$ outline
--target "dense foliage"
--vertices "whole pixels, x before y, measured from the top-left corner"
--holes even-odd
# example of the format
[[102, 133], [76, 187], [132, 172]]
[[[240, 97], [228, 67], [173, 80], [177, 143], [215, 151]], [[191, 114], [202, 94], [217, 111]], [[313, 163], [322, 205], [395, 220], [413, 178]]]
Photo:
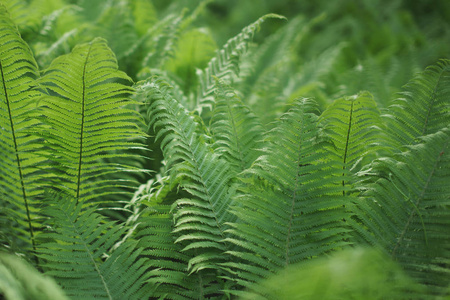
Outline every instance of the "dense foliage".
[[0, 299], [230, 299], [239, 297], [250, 299], [442, 299], [450, 297], [450, 62], [449, 58], [450, 6], [448, 1], [311, 1], [254, 1], [44, 0], [0, 0]]

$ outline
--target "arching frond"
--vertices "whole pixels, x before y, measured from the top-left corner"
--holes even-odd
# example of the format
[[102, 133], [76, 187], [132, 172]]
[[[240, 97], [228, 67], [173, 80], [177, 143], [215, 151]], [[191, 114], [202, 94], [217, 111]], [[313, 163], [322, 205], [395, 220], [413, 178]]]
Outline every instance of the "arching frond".
[[12, 22], [4, 6], [0, 4], [0, 157], [0, 205], [11, 213], [19, 224], [14, 235], [25, 241], [29, 247], [34, 246], [34, 228], [36, 224], [33, 224], [37, 211], [33, 207], [33, 197], [40, 193], [36, 188], [37, 180], [37, 165], [44, 160], [37, 155], [41, 147], [36, 137], [31, 134], [32, 128], [38, 124], [37, 120], [33, 119], [33, 113], [36, 108], [38, 94], [30, 89], [38, 74], [37, 65], [28, 46], [21, 38], [16, 26]]
[[254, 114], [242, 102], [231, 87], [227, 86], [221, 82], [216, 83], [215, 104], [212, 113], [210, 128], [214, 142], [214, 147], [216, 152], [227, 160], [233, 167], [236, 173], [240, 173], [250, 167], [250, 166], [260, 154], [260, 150], [263, 146], [263, 128]]
[[[177, 242], [185, 245], [183, 251], [193, 252], [195, 257], [190, 260], [190, 270], [195, 271], [210, 267], [213, 261], [223, 259], [221, 254], [225, 247], [222, 241], [225, 237], [226, 222], [232, 221], [232, 217], [228, 211], [231, 201], [230, 181], [233, 175], [226, 161], [220, 159], [205, 142], [204, 137], [196, 133], [197, 125], [193, 118], [179, 102], [172, 98], [168, 91], [170, 87], [165, 83], [153, 77], [147, 84], [142, 86], [144, 96], [149, 100], [149, 107], [148, 112], [151, 126], [156, 130], [156, 138], [161, 140], [161, 145], [167, 165], [169, 175], [175, 179], [180, 179], [180, 186], [191, 195], [191, 198], [184, 198], [176, 201], [175, 224], [175, 230], [179, 235]], [[197, 249], [202, 249], [199, 255], [195, 254]]]
[[135, 29], [131, 9], [126, 1], [119, 0], [121, 1], [111, 1], [111, 3], [106, 5], [101, 15], [97, 21], [94, 36], [100, 36], [104, 38], [108, 41], [108, 45], [114, 52], [118, 60], [121, 60], [127, 53], [131, 45], [132, 45], [138, 41], [138, 35]]
[[317, 107], [315, 103], [305, 99], [297, 102], [280, 120], [267, 139], [269, 143], [265, 152], [246, 173], [254, 176], [250, 179], [243, 179], [247, 184], [240, 188], [241, 194], [235, 201], [233, 211], [238, 217], [240, 221], [229, 224], [232, 228], [227, 231], [232, 235], [225, 241], [236, 246], [237, 250], [227, 251], [233, 258], [221, 265], [236, 277], [238, 284], [249, 286], [288, 265], [346, 246], [346, 236], [345, 219], [349, 217], [343, 208], [343, 200], [334, 187], [334, 162], [326, 157], [326, 142], [321, 136], [321, 131], [318, 125]]
[[49, 154], [56, 165], [53, 170], [58, 176], [57, 186], [82, 202], [102, 195], [117, 192], [113, 189], [125, 183], [109, 178], [102, 181], [93, 181], [105, 175], [122, 170], [132, 170], [133, 167], [114, 162], [106, 163], [99, 161], [100, 157], [107, 159], [131, 158], [133, 154], [123, 152], [132, 148], [140, 148], [141, 144], [129, 140], [144, 136], [137, 125], [140, 121], [135, 111], [124, 107], [131, 102], [128, 97], [133, 92], [132, 88], [124, 84], [131, 79], [118, 70], [116, 60], [114, 55], [102, 39], [96, 39], [90, 43], [77, 46], [70, 54], [62, 56], [56, 59], [38, 82], [39, 88], [47, 94], [41, 99], [43, 120], [46, 124], [45, 133]]
[[82, 203], [76, 204], [76, 198], [67, 198], [56, 195], [49, 195], [48, 206], [44, 207], [43, 214], [49, 218], [48, 225], [48, 231], [39, 235], [39, 238], [42, 242], [38, 248], [37, 254], [42, 260], [41, 266], [47, 275], [52, 276], [60, 284], [71, 299], [84, 299], [88, 298], [109, 299], [142, 299], [146, 296], [148, 291], [144, 284], [146, 277], [146, 267], [144, 258], [139, 258], [142, 249], [138, 248], [135, 241], [127, 240], [111, 250], [114, 243], [120, 240], [126, 229], [118, 224], [107, 221], [96, 212], [94, 207], [82, 212]]
[[173, 213], [170, 212], [171, 208], [170, 205], [159, 205], [147, 203], [150, 207], [143, 211], [138, 220], [139, 224], [136, 237], [139, 241], [139, 246], [145, 249], [141, 254], [149, 259], [149, 264], [148, 281], [152, 289], [150, 294], [154, 297], [163, 297], [167, 299], [191, 299], [208, 298], [219, 295], [221, 287], [219, 286], [220, 280], [214, 270], [206, 272], [199, 272], [190, 274], [188, 269], [189, 261], [192, 257], [190, 254], [183, 251], [183, 245], [176, 242], [178, 234], [173, 233], [174, 227]]
[[359, 248], [350, 248], [325, 257], [318, 258], [304, 263], [291, 266], [261, 283], [261, 288], [268, 292], [268, 297], [261, 297], [254, 292], [241, 298], [249, 300], [266, 299], [320, 299], [324, 300], [347, 299], [391, 299], [400, 300], [415, 299], [415, 293], [422, 291], [419, 285], [408, 277], [398, 264], [392, 261], [389, 256], [375, 249], [357, 247]]
[[450, 60], [441, 60], [435, 65], [429, 67], [424, 71], [420, 73], [405, 86], [404, 91], [401, 95], [402, 97], [395, 100], [393, 104], [389, 107], [387, 114], [384, 116], [386, 120], [388, 133], [392, 136], [391, 142], [394, 149], [398, 149], [402, 146], [415, 144], [418, 138], [425, 135], [435, 133], [443, 128], [450, 123], [450, 101], [448, 100], [450, 96]]
[[197, 73], [200, 82], [199, 89], [196, 96], [196, 102], [193, 108], [201, 112], [204, 107], [212, 107], [214, 100], [215, 77], [225, 81], [226, 84], [231, 84], [233, 75], [239, 75], [239, 60], [246, 52], [249, 44], [252, 40], [253, 36], [263, 22], [269, 18], [282, 18], [284, 17], [274, 14], [269, 14], [260, 18], [256, 21], [243, 29], [239, 34], [227, 41], [225, 45], [218, 51], [216, 56], [209, 62], [207, 67], [203, 70], [199, 70]]
[[362, 239], [369, 244], [382, 246], [393, 259], [399, 262], [410, 275], [422, 283], [427, 285], [431, 294], [445, 294], [449, 283], [450, 234], [448, 228], [450, 228], [450, 163], [450, 130], [446, 127], [444, 130], [422, 137], [417, 145], [408, 147], [407, 151], [398, 154], [392, 158], [388, 157], [377, 160], [373, 165], [371, 171], [376, 179], [375, 183], [368, 186], [360, 199], [355, 203], [357, 210], [356, 216], [362, 224], [357, 227]]
[[5, 254], [0, 251], [0, 295], [2, 295], [2, 299], [9, 300], [26, 300], [30, 299], [39, 300], [68, 300], [61, 288], [56, 284], [52, 278], [43, 275], [23, 260], [16, 256], [9, 254]]

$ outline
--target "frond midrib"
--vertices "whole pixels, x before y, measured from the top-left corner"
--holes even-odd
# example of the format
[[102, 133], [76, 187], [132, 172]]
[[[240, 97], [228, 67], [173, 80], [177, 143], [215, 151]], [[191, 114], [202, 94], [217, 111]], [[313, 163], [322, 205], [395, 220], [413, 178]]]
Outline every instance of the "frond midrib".
[[347, 158], [348, 148], [350, 137], [352, 125], [352, 120], [354, 108], [353, 109], [355, 99], [352, 99], [351, 101], [350, 114], [349, 113], [348, 129], [346, 139], [345, 149], [344, 150], [343, 165], [342, 170], [343, 168], [342, 178], [343, 176], [342, 183], [342, 189], [343, 187], [342, 193], [344, 197], [345, 195], [345, 176], [346, 164]]
[[76, 204], [78, 204], [80, 196], [81, 178], [82, 165], [83, 151], [83, 147], [84, 125], [85, 111], [86, 89], [86, 82], [85, 78], [86, 74], [86, 69], [92, 47], [92, 43], [91, 43], [88, 50], [83, 68], [82, 79], [82, 92], [81, 115], [81, 121], [80, 136], [79, 151], [78, 168], [77, 181], [76, 200]]

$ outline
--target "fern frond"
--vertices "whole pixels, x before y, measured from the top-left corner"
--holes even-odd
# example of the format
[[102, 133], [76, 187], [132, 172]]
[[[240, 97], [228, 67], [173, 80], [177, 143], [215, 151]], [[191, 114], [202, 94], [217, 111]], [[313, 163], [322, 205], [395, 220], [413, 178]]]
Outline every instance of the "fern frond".
[[141, 148], [141, 143], [128, 141], [144, 136], [137, 125], [140, 121], [136, 111], [123, 107], [132, 102], [127, 98], [134, 90], [123, 83], [130, 81], [129, 77], [117, 69], [117, 62], [114, 55], [102, 39], [96, 39], [90, 43], [77, 46], [70, 54], [58, 57], [53, 62], [42, 78], [38, 82], [39, 86], [46, 94], [41, 101], [43, 106], [42, 110], [43, 120], [46, 124], [45, 131], [45, 136], [52, 159], [56, 164], [54, 171], [59, 175], [59, 188], [65, 190], [79, 201], [83, 202], [103, 194], [113, 194], [115, 188], [126, 183], [121, 183], [116, 180], [106, 179], [100, 183], [92, 184], [92, 180], [120, 170], [132, 170], [132, 167], [113, 162], [105, 163], [98, 160], [99, 157], [115, 160], [134, 157], [134, 155], [123, 151], [135, 148]]
[[21, 259], [16, 256], [0, 252], [0, 295], [2, 295], [2, 299], [9, 300], [27, 300], [31, 299], [38, 300], [68, 300], [63, 291], [57, 285], [52, 278], [45, 276]]
[[367, 92], [362, 92], [359, 94], [351, 97], [343, 98], [336, 100], [322, 113], [320, 121], [333, 143], [333, 148], [330, 149], [330, 155], [335, 155], [335, 160], [339, 162], [339, 166], [335, 166], [342, 169], [341, 182], [343, 195], [346, 195], [356, 179], [354, 175], [373, 160], [377, 157], [377, 151], [383, 151], [382, 138], [381, 134], [383, 126], [377, 106], [371, 94]]
[[214, 97], [215, 77], [216, 77], [222, 80], [227, 84], [232, 84], [233, 75], [239, 75], [239, 61], [246, 52], [249, 44], [252, 40], [254, 35], [260, 27], [263, 22], [269, 18], [274, 18], [281, 19], [285, 17], [274, 14], [267, 14], [243, 29], [239, 34], [227, 41], [223, 47], [218, 51], [215, 57], [211, 59], [206, 68], [197, 72], [198, 80], [200, 83], [196, 96], [196, 102], [194, 108], [200, 112], [206, 107], [211, 108], [214, 102]]
[[185, 252], [181, 243], [176, 243], [177, 234], [173, 233], [175, 226], [170, 205], [159, 205], [147, 202], [150, 207], [143, 211], [138, 220], [139, 225], [136, 229], [137, 233], [136, 238], [139, 242], [139, 246], [145, 249], [140, 254], [150, 259], [148, 264], [151, 269], [148, 273], [149, 278], [148, 282], [152, 286], [151, 295], [154, 297], [163, 297], [167, 299], [189, 299], [210, 298], [219, 294], [220, 286], [216, 275], [214, 271], [204, 272], [199, 272], [191, 274], [188, 270], [189, 260], [193, 257]]
[[127, 54], [129, 47], [138, 41], [138, 35], [135, 29], [134, 22], [131, 9], [126, 1], [118, 0], [120, 1], [111, 1], [110, 5], [105, 5], [105, 8], [101, 15], [97, 21], [95, 30], [96, 36], [100, 36], [104, 38], [108, 41], [108, 45], [115, 54], [118, 60], [120, 60]]
[[267, 297], [260, 297], [255, 293], [246, 295], [241, 299], [320, 299], [324, 300], [345, 299], [384, 299], [399, 300], [416, 299], [413, 294], [421, 292], [421, 288], [409, 277], [405, 273], [400, 266], [391, 260], [386, 254], [374, 249], [364, 248], [345, 249], [327, 257], [322, 257], [289, 267], [261, 283], [260, 288], [267, 292]]
[[396, 99], [389, 109], [385, 116], [388, 131], [392, 138], [391, 142], [394, 150], [404, 145], [411, 145], [416, 143], [418, 138], [425, 135], [435, 133], [443, 128], [450, 123], [450, 101], [448, 100], [450, 96], [450, 60], [441, 60], [435, 65], [428, 67], [424, 72], [420, 73], [405, 86], [404, 91], [401, 98]]
[[202, 253], [191, 260], [191, 270], [194, 271], [209, 267], [211, 261], [222, 259], [220, 254], [225, 248], [221, 240], [225, 238], [225, 223], [232, 220], [232, 216], [227, 211], [231, 201], [229, 184], [233, 174], [230, 170], [227, 162], [218, 158], [206, 143], [203, 136], [196, 133], [197, 124], [182, 105], [171, 97], [170, 93], [167, 91], [170, 87], [165, 83], [153, 78], [143, 88], [144, 96], [149, 100], [149, 107], [148, 112], [151, 126], [156, 130], [156, 139], [161, 139], [161, 146], [167, 163], [168, 173], [174, 180], [181, 180], [179, 185], [193, 197], [176, 201], [176, 210], [174, 217], [176, 221], [175, 230], [180, 235], [177, 241], [185, 245], [184, 251], [189, 250], [193, 252], [199, 248], [203, 248]]
[[247, 169], [261, 153], [259, 149], [262, 149], [263, 132], [263, 128], [254, 114], [242, 102], [231, 87], [227, 86], [222, 82], [216, 82], [215, 103], [209, 128], [212, 134], [214, 141], [214, 147], [216, 152], [227, 160], [234, 168], [237, 174]]
[[82, 203], [76, 204], [76, 198], [67, 198], [56, 195], [51, 195], [47, 205], [43, 210], [43, 214], [49, 218], [48, 224], [49, 232], [42, 233], [39, 237], [42, 242], [38, 247], [37, 254], [42, 260], [41, 266], [47, 274], [53, 277], [63, 288], [66, 293], [73, 299], [97, 298], [102, 299], [143, 299], [146, 295], [147, 290], [144, 284], [146, 277], [145, 273], [147, 269], [144, 258], [139, 258], [142, 249], [137, 247], [137, 242], [126, 240], [110, 252], [113, 245], [125, 232], [126, 228], [115, 223], [107, 221], [92, 208], [82, 212]]
[[173, 56], [178, 38], [181, 32], [181, 26], [185, 17], [186, 10], [179, 15], [170, 15], [156, 24], [156, 31], [152, 28], [153, 39], [147, 41], [147, 46], [146, 48], [147, 54], [142, 62], [142, 67], [161, 68], [169, 58]]
[[273, 130], [269, 132], [267, 150], [245, 174], [254, 175], [249, 179], [243, 179], [246, 184], [240, 188], [241, 194], [236, 200], [232, 211], [237, 216], [239, 221], [228, 225], [233, 227], [227, 231], [232, 235], [225, 241], [236, 246], [237, 250], [226, 252], [234, 257], [233, 262], [223, 262], [222, 266], [237, 277], [237, 282], [242, 285], [251, 287], [253, 283], [293, 263], [323, 254], [346, 245], [346, 229], [343, 220], [349, 217], [343, 208], [343, 199], [336, 191], [333, 182], [334, 169], [332, 160], [327, 159], [325, 147], [327, 142], [321, 136], [321, 131], [318, 125], [317, 104], [306, 99], [297, 101], [294, 107], [284, 114]]
[[356, 216], [361, 224], [357, 228], [362, 240], [373, 245], [381, 245], [392, 258], [400, 263], [411, 276], [429, 287], [428, 293], [440, 295], [449, 293], [445, 291], [449, 284], [450, 235], [448, 228], [450, 228], [450, 171], [450, 130], [446, 128], [441, 131], [422, 137], [417, 145], [409, 146], [407, 150], [392, 157], [381, 158], [373, 163], [371, 172], [376, 179], [374, 184], [368, 186], [362, 197], [355, 203], [356, 209]]
[[20, 238], [27, 241], [29, 247], [34, 246], [34, 228], [36, 224], [33, 224], [37, 211], [33, 207], [33, 198], [40, 193], [37, 187], [37, 181], [39, 177], [37, 173], [37, 165], [44, 160], [36, 154], [41, 148], [38, 138], [30, 134], [32, 130], [39, 122], [33, 118], [33, 112], [36, 108], [38, 96], [36, 92], [31, 90], [32, 83], [38, 75], [37, 65], [29, 47], [21, 38], [16, 26], [12, 22], [5, 7], [0, 4], [0, 141], [0, 192], [2, 196], [1, 203], [2, 207], [9, 208], [14, 217], [20, 225], [15, 234]]

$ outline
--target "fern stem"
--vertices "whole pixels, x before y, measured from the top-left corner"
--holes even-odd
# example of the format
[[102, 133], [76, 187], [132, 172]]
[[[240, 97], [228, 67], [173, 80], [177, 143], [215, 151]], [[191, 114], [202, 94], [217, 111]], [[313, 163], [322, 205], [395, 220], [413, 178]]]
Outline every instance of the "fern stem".
[[[30, 210], [25, 188], [24, 180], [24, 176], [23, 176], [21, 163], [19, 155], [18, 145], [17, 144], [14, 125], [9, 98], [8, 92], [6, 87], [2, 61], [0, 59], [0, 70], [2, 78], [2, 82], [7, 106], [8, 107], [8, 111], [11, 129], [12, 139], [14, 144], [14, 148], [18, 170], [20, 180], [21, 188], [25, 206], [27, 217], [27, 221], [29, 229], [30, 237], [33, 250], [36, 251], [36, 246], [35, 242], [33, 226], [32, 226]], [[39, 264], [39, 260], [38, 260], [37, 256], [34, 256], [36, 263]]]
[[92, 46], [92, 43], [91, 43], [87, 53], [85, 62], [83, 67], [82, 82], [82, 97], [81, 118], [80, 139], [79, 156], [78, 167], [77, 182], [76, 199], [76, 203], [78, 206], [80, 196], [81, 174], [82, 163], [83, 143], [84, 126], [85, 112], [85, 100], [86, 96], [85, 95], [86, 85], [85, 78], [86, 72], [86, 68], [90, 54]]

